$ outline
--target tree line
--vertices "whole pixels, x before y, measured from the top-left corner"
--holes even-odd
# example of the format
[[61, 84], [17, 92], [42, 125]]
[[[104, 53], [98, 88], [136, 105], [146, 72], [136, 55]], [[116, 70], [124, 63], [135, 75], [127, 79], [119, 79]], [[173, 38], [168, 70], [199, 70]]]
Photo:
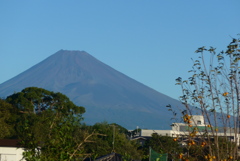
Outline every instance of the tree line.
[[[61, 93], [49, 91], [45, 89], [34, 87], [28, 87], [19, 92], [13, 94], [4, 99], [0, 99], [0, 139], [18, 139], [21, 146], [26, 149], [22, 156], [28, 161], [47, 160], [60, 160], [64, 161], [77, 160], [83, 160], [90, 158], [93, 160], [101, 156], [115, 152], [121, 154], [125, 160], [139, 160], [148, 158], [148, 147], [144, 147], [135, 141], [130, 141], [130, 136], [135, 134], [136, 130], [131, 133], [123, 127], [117, 124], [110, 124], [106, 122], [97, 123], [90, 126], [83, 123], [83, 115], [85, 112], [85, 108], [74, 104], [68, 97]], [[154, 141], [150, 144], [153, 145]]]

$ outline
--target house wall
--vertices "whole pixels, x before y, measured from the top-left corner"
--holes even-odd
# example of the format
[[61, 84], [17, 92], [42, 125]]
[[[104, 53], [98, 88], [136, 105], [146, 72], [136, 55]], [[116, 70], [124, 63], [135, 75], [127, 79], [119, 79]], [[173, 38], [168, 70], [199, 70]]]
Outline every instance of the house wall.
[[[9, 147], [0, 147], [0, 161], [20, 161], [23, 157], [22, 152], [23, 154], [24, 150], [23, 148]], [[21, 160], [24, 161], [26, 160]]]
[[204, 117], [201, 115], [192, 115], [191, 118], [192, 116], [191, 120], [193, 125], [201, 126], [205, 126], [204, 121]]

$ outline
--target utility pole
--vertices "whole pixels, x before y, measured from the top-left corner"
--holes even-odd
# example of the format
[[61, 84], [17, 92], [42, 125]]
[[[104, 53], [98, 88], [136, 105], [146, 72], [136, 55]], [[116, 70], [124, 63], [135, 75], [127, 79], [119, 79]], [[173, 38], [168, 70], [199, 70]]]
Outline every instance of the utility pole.
[[115, 152], [114, 146], [115, 138], [115, 125], [111, 125], [109, 126], [113, 126], [113, 136], [112, 141], [113, 139], [112, 144], [112, 152]]

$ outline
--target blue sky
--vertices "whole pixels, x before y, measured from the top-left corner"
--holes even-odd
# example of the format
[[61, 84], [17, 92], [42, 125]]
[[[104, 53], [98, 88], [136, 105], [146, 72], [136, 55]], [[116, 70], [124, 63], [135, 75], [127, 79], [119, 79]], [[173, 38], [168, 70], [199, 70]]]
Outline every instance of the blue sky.
[[195, 1], [191, 0], [106, 0], [28, 0], [0, 0], [0, 70], [0, 84], [8, 80], [26, 70], [61, 49], [72, 50], [84, 50], [96, 58], [119, 71], [144, 84], [158, 91], [171, 97], [176, 98], [181, 94], [179, 87], [175, 85], [175, 78], [179, 77], [188, 78], [188, 71], [192, 66], [191, 58], [197, 57], [194, 52], [198, 47], [205, 46], [213, 46], [220, 50], [225, 49], [232, 37], [236, 37], [240, 32], [240, 0], [210, 0]]

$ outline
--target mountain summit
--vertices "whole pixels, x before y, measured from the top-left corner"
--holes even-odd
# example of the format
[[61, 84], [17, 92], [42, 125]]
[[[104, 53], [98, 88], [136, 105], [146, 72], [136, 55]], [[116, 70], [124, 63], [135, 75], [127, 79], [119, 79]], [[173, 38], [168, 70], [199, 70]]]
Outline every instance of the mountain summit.
[[160, 129], [169, 127], [172, 114], [165, 105], [170, 104], [174, 107], [182, 106], [180, 102], [154, 90], [119, 72], [98, 60], [86, 52], [82, 51], [75, 51], [61, 50], [17, 76], [1, 84], [0, 85], [0, 97], [6, 97], [27, 87], [40, 87], [49, 90], [62, 93], [68, 96], [76, 105], [83, 106], [87, 109], [84, 115], [86, 124], [92, 124], [99, 122], [106, 121], [110, 123], [117, 123], [129, 129], [135, 129], [137, 125], [141, 128]]

